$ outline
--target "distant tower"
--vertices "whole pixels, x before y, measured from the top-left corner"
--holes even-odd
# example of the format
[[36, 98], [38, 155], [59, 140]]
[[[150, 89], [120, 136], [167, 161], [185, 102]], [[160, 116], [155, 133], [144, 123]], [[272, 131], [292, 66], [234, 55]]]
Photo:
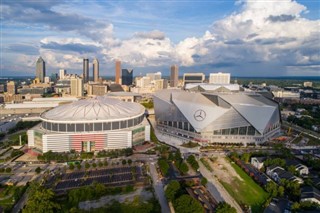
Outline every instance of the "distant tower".
[[89, 80], [89, 59], [85, 58], [83, 60], [83, 83], [87, 83]]
[[9, 81], [7, 84], [7, 92], [8, 94], [12, 94], [12, 95], [16, 94], [16, 86], [14, 81]]
[[121, 72], [121, 61], [117, 60], [115, 63], [115, 83], [120, 84]]
[[172, 65], [171, 68], [170, 83], [170, 87], [177, 87], [178, 85], [178, 66], [176, 65]]
[[67, 73], [65, 69], [60, 69], [59, 72], [59, 79], [64, 79], [64, 78]]
[[71, 96], [80, 97], [82, 97], [84, 93], [83, 84], [83, 79], [75, 77], [72, 77], [70, 80], [70, 90]]
[[220, 72], [216, 73], [210, 73], [209, 79], [209, 83], [212, 84], [230, 84], [230, 73], [223, 73]]
[[95, 82], [99, 82], [99, 61], [95, 58], [93, 61], [93, 81]]
[[122, 81], [121, 84], [124, 85], [128, 85], [126, 86], [132, 85], [133, 81], [133, 69], [122, 69], [122, 78], [121, 76]]
[[46, 74], [45, 67], [45, 62], [42, 58], [41, 56], [40, 56], [37, 61], [36, 64], [36, 78], [38, 78], [42, 84], [44, 82], [44, 78]]

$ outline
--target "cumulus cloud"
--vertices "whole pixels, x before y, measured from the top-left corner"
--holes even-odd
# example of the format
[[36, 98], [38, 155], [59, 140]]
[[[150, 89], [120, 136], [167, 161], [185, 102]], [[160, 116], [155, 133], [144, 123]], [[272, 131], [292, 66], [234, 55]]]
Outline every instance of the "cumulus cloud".
[[[40, 5], [27, 2], [13, 3], [5, 0], [4, 5], [6, 9], [2, 16], [4, 20], [26, 23], [41, 23], [53, 30], [75, 32], [83, 37], [81, 39], [69, 38], [45, 38], [40, 41], [40, 54], [51, 64], [52, 68], [59, 67], [73, 67], [78, 66], [81, 71], [81, 58], [87, 56], [97, 57], [102, 63], [109, 64], [118, 59], [132, 67], [159, 66], [168, 66], [172, 64], [178, 64], [186, 69], [197, 67], [203, 71], [221, 70], [232, 72], [245, 72], [245, 75], [251, 75], [267, 73], [271, 75], [281, 72], [285, 74], [296, 74], [299, 69], [308, 73], [316, 74], [320, 61], [319, 51], [320, 43], [319, 20], [309, 20], [300, 16], [308, 9], [303, 5], [291, 0], [271, 1], [236, 1], [241, 10], [214, 22], [210, 28], [200, 37], [189, 37], [175, 44], [162, 31], [156, 30], [145, 32], [136, 32], [129, 38], [120, 40], [114, 37], [113, 24], [74, 14], [64, 14], [53, 10], [54, 3], [41, 3]], [[21, 46], [9, 46], [10, 51], [18, 51]], [[29, 51], [33, 51], [32, 47], [26, 47]]]
[[5, 51], [19, 53], [23, 53], [29, 55], [38, 55], [39, 53], [39, 48], [33, 45], [25, 44], [11, 44], [9, 45], [4, 47]]
[[154, 31], [146, 32], [136, 32], [134, 35], [135, 37], [140, 38], [147, 39], [164, 40], [165, 38], [165, 33], [158, 30], [152, 30]]
[[51, 30], [58, 31], [68, 31], [75, 32], [82, 36], [85, 36], [100, 43], [109, 44], [112, 39], [113, 35], [113, 24], [89, 18], [76, 14], [70, 14], [68, 13], [64, 14], [53, 10], [52, 7], [64, 3], [64, 1], [4, 1], [2, 5], [1, 5], [3, 13], [1, 17], [2, 21], [16, 22], [28, 24], [32, 25], [37, 24], [43, 24]]
[[[231, 63], [239, 65], [252, 62], [266, 63], [270, 65], [275, 64], [278, 66], [282, 66], [282, 70], [287, 70], [286, 65], [291, 64], [291, 65], [308, 64], [312, 65], [315, 63], [319, 64], [320, 34], [318, 30], [319, 26], [319, 20], [310, 20], [300, 17], [301, 13], [306, 12], [306, 7], [294, 1], [288, 0], [283, 0], [276, 3], [272, 2], [250, 1], [246, 1], [242, 6], [242, 10], [214, 23], [211, 29], [201, 38], [188, 38], [178, 44], [176, 48], [180, 59], [183, 65], [191, 66], [199, 63], [206, 64], [217, 65], [226, 64], [228, 67]], [[253, 63], [259, 69], [259, 64]]]

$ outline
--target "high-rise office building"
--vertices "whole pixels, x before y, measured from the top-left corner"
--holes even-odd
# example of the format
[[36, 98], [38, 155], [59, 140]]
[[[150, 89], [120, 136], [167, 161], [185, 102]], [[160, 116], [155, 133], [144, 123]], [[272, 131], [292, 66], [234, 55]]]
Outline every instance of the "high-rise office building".
[[83, 60], [83, 83], [87, 83], [89, 80], [89, 59], [85, 58]]
[[205, 75], [202, 73], [185, 73], [183, 76], [183, 81], [184, 85], [188, 84], [189, 83], [203, 83], [205, 80]]
[[161, 72], [157, 72], [155, 73], [147, 73], [146, 76], [149, 77], [150, 77], [151, 81], [156, 80], [160, 80], [162, 75], [161, 76]]
[[176, 65], [172, 65], [171, 68], [170, 83], [170, 87], [177, 87], [178, 85], [178, 66]]
[[84, 94], [83, 83], [83, 79], [75, 77], [74, 77], [70, 79], [70, 90], [71, 96], [80, 97], [82, 97]]
[[133, 69], [122, 69], [122, 78], [121, 76], [122, 85], [128, 85], [126, 86], [132, 85], [133, 81]]
[[7, 92], [8, 94], [12, 94], [12, 95], [16, 94], [16, 86], [14, 81], [9, 81], [7, 84]]
[[64, 69], [60, 69], [59, 72], [59, 79], [64, 79], [64, 78], [67, 73], [68, 72]]
[[220, 72], [216, 73], [210, 73], [209, 82], [209, 83], [214, 84], [230, 84], [230, 73], [223, 73]]
[[44, 79], [44, 83], [50, 83], [50, 77], [48, 76], [47, 75]]
[[50, 77], [51, 81], [52, 82], [56, 83], [58, 79], [58, 74], [56, 73], [52, 73]]
[[95, 58], [93, 61], [93, 81], [95, 82], [99, 82], [99, 61]]
[[45, 66], [45, 62], [42, 58], [41, 56], [40, 56], [37, 61], [36, 64], [36, 78], [38, 78], [42, 84], [44, 82], [44, 78], [46, 74]]
[[121, 82], [120, 83], [121, 75], [121, 61], [117, 60], [115, 63], [115, 83], [120, 84]]

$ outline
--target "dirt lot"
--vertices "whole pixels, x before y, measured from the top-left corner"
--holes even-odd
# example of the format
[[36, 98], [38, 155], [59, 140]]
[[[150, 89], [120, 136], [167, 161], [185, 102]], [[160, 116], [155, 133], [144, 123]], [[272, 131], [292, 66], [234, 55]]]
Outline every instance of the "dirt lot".
[[213, 172], [215, 176], [219, 179], [225, 181], [223, 182], [231, 183], [233, 182], [235, 178], [239, 180], [237, 181], [243, 181], [242, 179], [232, 167], [228, 161], [223, 157], [217, 157], [219, 158], [215, 158], [207, 159], [207, 161], [213, 169]]

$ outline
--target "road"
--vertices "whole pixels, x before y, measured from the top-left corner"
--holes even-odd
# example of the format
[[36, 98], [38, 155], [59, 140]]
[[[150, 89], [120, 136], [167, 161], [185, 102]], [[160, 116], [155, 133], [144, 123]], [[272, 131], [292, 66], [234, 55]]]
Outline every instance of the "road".
[[20, 199], [14, 206], [11, 212], [14, 213], [20, 212], [23, 208], [25, 205], [27, 201], [28, 195], [28, 190], [26, 190], [26, 191]]
[[207, 189], [218, 202], [223, 201], [227, 202], [228, 203], [236, 209], [238, 213], [242, 213], [243, 211], [239, 205], [233, 198], [225, 189], [220, 183], [204, 166], [199, 160], [198, 162], [200, 167], [199, 169], [201, 174], [208, 180]]
[[157, 197], [160, 204], [162, 213], [169, 213], [170, 211], [169, 206], [164, 193], [163, 183], [158, 178], [158, 174], [156, 169], [155, 164], [154, 162], [150, 162], [148, 163], [150, 170], [151, 175], [153, 182], [153, 186]]

